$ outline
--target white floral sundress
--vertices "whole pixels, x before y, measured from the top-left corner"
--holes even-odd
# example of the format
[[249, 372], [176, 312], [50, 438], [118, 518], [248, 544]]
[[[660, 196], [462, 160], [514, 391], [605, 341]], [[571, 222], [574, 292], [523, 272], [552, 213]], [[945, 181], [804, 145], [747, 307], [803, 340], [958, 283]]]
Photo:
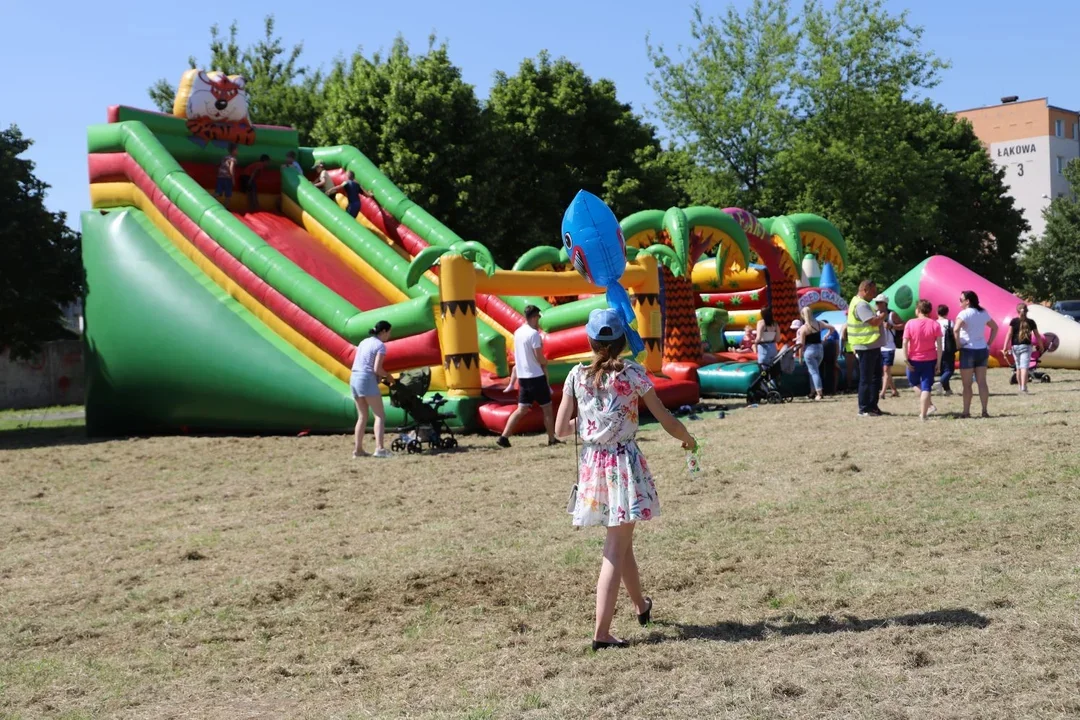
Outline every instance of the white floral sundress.
[[573, 525], [578, 526], [615, 526], [653, 518], [661, 513], [655, 485], [645, 458], [635, 441], [639, 417], [638, 402], [653, 386], [643, 367], [627, 360], [622, 371], [614, 375], [602, 375], [599, 388], [586, 379], [583, 364], [573, 367], [564, 385], [564, 397], [575, 397], [577, 404], [578, 432], [584, 445], [581, 451], [577, 497], [573, 513]]

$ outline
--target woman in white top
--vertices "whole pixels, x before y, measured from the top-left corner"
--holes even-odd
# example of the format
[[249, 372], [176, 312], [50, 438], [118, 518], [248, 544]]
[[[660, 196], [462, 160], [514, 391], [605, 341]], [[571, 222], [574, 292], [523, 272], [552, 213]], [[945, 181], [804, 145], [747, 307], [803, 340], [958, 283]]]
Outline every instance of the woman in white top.
[[374, 416], [374, 430], [376, 446], [374, 457], [381, 458], [390, 457], [390, 453], [384, 447], [385, 411], [379, 387], [379, 381], [390, 377], [389, 373], [383, 369], [387, 343], [391, 334], [391, 323], [381, 319], [369, 332], [370, 336], [362, 341], [357, 347], [352, 368], [350, 384], [358, 415], [355, 431], [353, 458], [367, 456], [362, 447], [369, 409]]
[[[954, 329], [956, 343], [959, 348], [963, 395], [963, 418], [970, 418], [970, 408], [973, 394], [971, 385], [973, 375], [978, 384], [983, 417], [989, 417], [988, 410], [989, 391], [986, 378], [989, 355], [989, 346], [993, 344], [998, 331], [998, 326], [987, 311], [979, 305], [979, 300], [976, 292], [968, 290], [961, 293], [960, 300], [961, 309], [956, 318]], [[990, 328], [989, 338], [986, 337], [986, 327]]]

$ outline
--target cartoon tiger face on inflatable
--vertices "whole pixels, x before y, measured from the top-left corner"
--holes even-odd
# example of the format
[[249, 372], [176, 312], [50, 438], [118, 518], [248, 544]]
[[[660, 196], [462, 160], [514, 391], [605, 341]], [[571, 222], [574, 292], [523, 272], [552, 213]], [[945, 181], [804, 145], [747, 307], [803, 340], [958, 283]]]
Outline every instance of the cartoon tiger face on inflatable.
[[248, 116], [248, 99], [243, 76], [228, 76], [221, 72], [213, 71], [189, 70], [184, 74], [174, 102], [174, 115], [187, 119], [187, 125], [192, 135], [206, 142], [233, 143], [251, 145], [255, 140], [255, 133]]

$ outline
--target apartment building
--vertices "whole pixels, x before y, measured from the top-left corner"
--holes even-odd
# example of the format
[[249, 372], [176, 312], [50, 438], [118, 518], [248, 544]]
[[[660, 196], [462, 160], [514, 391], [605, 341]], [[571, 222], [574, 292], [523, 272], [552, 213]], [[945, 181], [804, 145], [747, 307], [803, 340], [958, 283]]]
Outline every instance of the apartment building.
[[1005, 180], [1013, 197], [1030, 225], [1034, 236], [1041, 236], [1045, 228], [1042, 212], [1052, 198], [1069, 192], [1069, 186], [1063, 175], [1064, 166], [1071, 160], [1080, 157], [1080, 113], [1051, 105], [1046, 98], [1020, 101], [1015, 97], [1005, 97], [1000, 104], [956, 112], [957, 116], [971, 122], [975, 133], [984, 143], [994, 163], [1005, 169]]

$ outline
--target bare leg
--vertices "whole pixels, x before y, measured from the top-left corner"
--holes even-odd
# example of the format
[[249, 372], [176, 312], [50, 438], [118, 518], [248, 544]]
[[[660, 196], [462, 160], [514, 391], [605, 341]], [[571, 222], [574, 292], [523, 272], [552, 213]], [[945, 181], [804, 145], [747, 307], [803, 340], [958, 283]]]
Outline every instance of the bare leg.
[[355, 427], [354, 434], [354, 449], [353, 453], [355, 457], [363, 453], [363, 439], [366, 429], [368, 410], [366, 398], [354, 396], [354, 402], [356, 406], [358, 417]]
[[970, 408], [973, 395], [972, 384], [972, 378], [975, 370], [968, 368], [960, 368], [963, 400], [963, 416], [966, 417], [970, 416]]
[[932, 404], [930, 392], [922, 391], [920, 397], [920, 417], [925, 420], [927, 418], [929, 410]]
[[385, 421], [385, 410], [381, 396], [368, 398], [368, 404], [374, 417], [374, 430], [376, 450], [384, 450]]
[[641, 590], [639, 573], [631, 539], [627, 546], [622, 568], [622, 582], [634, 606], [635, 614], [641, 615], [647, 608], [647, 604]]
[[987, 367], [984, 366], [975, 368], [975, 376], [978, 384], [983, 416], [988, 416], [988, 410], [989, 390], [987, 380]]
[[506, 424], [502, 433], [502, 436], [508, 438], [512, 435], [516, 426], [520, 420], [529, 410], [531, 406], [519, 404], [517, 408], [507, 420]]
[[556, 440], [554, 429], [554, 418], [553, 407], [551, 403], [541, 406], [546, 431], [548, 435], [549, 440]]
[[1027, 368], [1021, 369], [1020, 370], [1018, 365], [1018, 381], [1021, 392], [1022, 391], [1026, 390], [1028, 385], [1029, 371]]
[[626, 554], [626, 548], [631, 544], [634, 525], [632, 523], [608, 528], [604, 546], [602, 564], [597, 583], [596, 596], [596, 621], [594, 635], [594, 641], [611, 642], [618, 640], [610, 634], [610, 625], [614, 612], [622, 577], [623, 561]]

